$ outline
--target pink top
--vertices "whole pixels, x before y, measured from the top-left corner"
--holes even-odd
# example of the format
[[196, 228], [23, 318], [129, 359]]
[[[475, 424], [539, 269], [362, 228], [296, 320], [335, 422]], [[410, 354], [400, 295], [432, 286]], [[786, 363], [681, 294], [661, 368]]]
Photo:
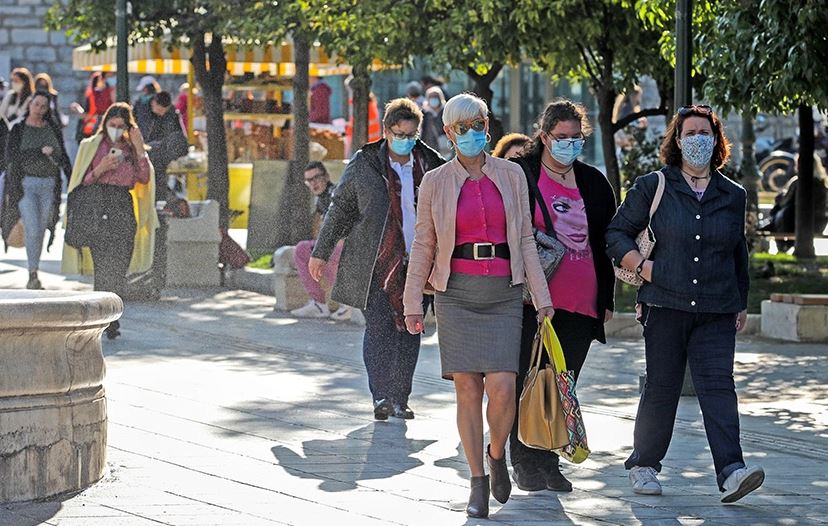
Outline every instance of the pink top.
[[[458, 197], [455, 236], [455, 245], [470, 243], [490, 242], [496, 244], [507, 242], [506, 217], [502, 198], [496, 186], [487, 175], [479, 180], [466, 179]], [[451, 272], [475, 275], [502, 276], [511, 276], [511, 266], [509, 260], [501, 258], [490, 260], [473, 260], [455, 258], [451, 259]]]
[[[541, 166], [541, 175], [538, 182], [539, 188], [551, 217], [557, 237], [567, 249], [557, 269], [549, 281], [549, 289], [555, 309], [559, 309], [598, 318], [597, 305], [598, 284], [594, 266], [593, 255], [589, 242], [587, 218], [583, 199], [577, 188], [568, 188], [550, 178], [545, 168]], [[540, 207], [536, 205], [534, 216], [535, 227], [545, 231], [545, 224]]]
[[130, 145], [119, 143], [117, 147], [124, 153], [123, 161], [114, 169], [104, 173], [96, 180], [92, 174], [93, 170], [109, 152], [113, 147], [113, 143], [105, 136], [101, 141], [92, 161], [83, 179], [83, 185], [89, 185], [96, 183], [127, 187], [131, 189], [137, 183], [148, 184], [150, 174], [149, 161], [146, 155], [135, 163], [132, 159], [133, 155]]

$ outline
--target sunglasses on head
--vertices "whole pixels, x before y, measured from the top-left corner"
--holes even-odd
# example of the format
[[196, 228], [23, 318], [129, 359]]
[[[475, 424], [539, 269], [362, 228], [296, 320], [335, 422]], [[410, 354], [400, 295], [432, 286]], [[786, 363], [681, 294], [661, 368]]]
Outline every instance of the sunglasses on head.
[[711, 106], [707, 105], [687, 105], [678, 109], [677, 115], [684, 116], [691, 114], [697, 114], [707, 116], [712, 114], [713, 110]]
[[465, 122], [457, 123], [451, 126], [451, 129], [459, 136], [465, 135], [469, 130], [473, 130], [477, 132], [480, 132], [485, 130], [486, 123], [485, 119], [480, 118], [470, 122]]

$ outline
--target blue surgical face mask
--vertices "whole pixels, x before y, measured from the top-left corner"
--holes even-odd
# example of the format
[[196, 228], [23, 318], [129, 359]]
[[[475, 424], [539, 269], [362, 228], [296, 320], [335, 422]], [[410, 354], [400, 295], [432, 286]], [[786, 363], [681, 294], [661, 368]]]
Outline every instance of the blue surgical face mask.
[[113, 76], [111, 76], [106, 78], [106, 83], [108, 87], [115, 87], [117, 82], [117, 77]]
[[401, 156], [405, 156], [410, 154], [416, 144], [416, 139], [411, 138], [409, 139], [401, 139], [394, 137], [390, 144], [390, 149], [396, 154]]
[[566, 139], [562, 140], [556, 140], [552, 139], [552, 146], [549, 150], [551, 156], [557, 161], [563, 165], [568, 166], [572, 164], [582, 152], [584, 142], [581, 140], [577, 140], [574, 142]]
[[487, 142], [487, 135], [485, 130], [477, 131], [471, 129], [463, 135], [457, 135], [455, 143], [456, 147], [460, 154], [466, 157], [475, 157], [482, 152]]
[[710, 135], [693, 135], [684, 137], [680, 140], [682, 156], [685, 161], [690, 165], [696, 168], [700, 168], [709, 164], [714, 150], [714, 137]]

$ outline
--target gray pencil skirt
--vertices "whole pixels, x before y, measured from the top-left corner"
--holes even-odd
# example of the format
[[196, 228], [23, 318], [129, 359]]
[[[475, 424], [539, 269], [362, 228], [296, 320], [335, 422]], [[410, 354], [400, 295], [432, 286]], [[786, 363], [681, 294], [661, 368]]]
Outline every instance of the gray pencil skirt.
[[442, 372], [442, 377], [451, 381], [455, 372], [483, 373], [492, 372], [518, 372], [523, 312], [522, 286], [510, 287], [511, 277], [495, 277], [453, 273], [449, 279], [446, 291], [436, 293], [434, 302], [437, 323]]

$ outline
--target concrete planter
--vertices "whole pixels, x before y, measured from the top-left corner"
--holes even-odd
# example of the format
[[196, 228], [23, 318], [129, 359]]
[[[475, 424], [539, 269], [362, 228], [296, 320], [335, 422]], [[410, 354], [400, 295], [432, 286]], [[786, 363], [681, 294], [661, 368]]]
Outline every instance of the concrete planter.
[[40, 499], [80, 490], [99, 480], [104, 474], [107, 424], [106, 400], [103, 384], [105, 366], [101, 348], [101, 333], [110, 322], [119, 318], [124, 308], [121, 299], [112, 293], [1, 290], [0, 295], [0, 438], [0, 503]]

